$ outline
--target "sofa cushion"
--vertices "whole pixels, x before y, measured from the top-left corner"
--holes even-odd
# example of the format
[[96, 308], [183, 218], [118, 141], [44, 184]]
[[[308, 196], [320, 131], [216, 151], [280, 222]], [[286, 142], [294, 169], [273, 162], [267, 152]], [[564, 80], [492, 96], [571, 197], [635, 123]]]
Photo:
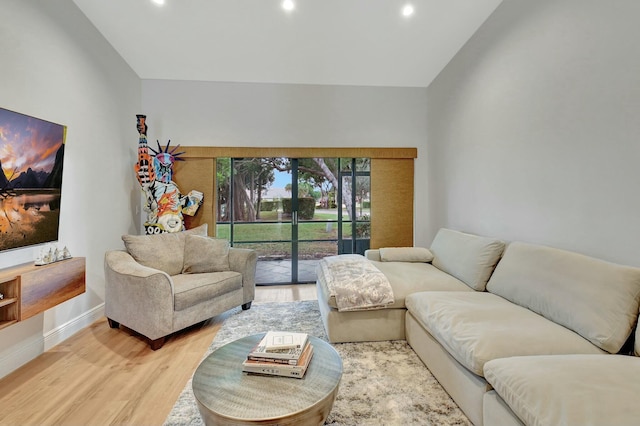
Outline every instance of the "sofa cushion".
[[637, 402], [637, 398], [640, 393], [640, 360], [634, 357], [619, 355], [566, 355], [556, 356], [514, 357], [490, 361], [485, 364], [485, 378], [512, 410], [525, 424], [537, 426], [550, 425], [586, 426], [615, 425], [637, 425], [640, 418], [640, 406]]
[[493, 359], [521, 355], [564, 354], [600, 354], [604, 352], [576, 333], [533, 312], [493, 294], [482, 292], [420, 292], [407, 296], [406, 305], [409, 312], [458, 362], [477, 375], [482, 376], [484, 364]]
[[536, 245], [514, 242], [508, 246], [501, 261], [496, 268], [487, 286], [488, 291], [529, 309], [580, 334], [594, 344], [611, 353], [617, 353], [630, 335], [637, 318], [640, 300], [640, 269], [615, 264], [564, 250]]
[[381, 261], [386, 262], [416, 262], [427, 263], [433, 261], [433, 255], [429, 249], [421, 247], [393, 247], [391, 248], [380, 248], [379, 251]]
[[242, 276], [239, 272], [231, 271], [194, 274], [180, 274], [172, 277], [174, 286], [174, 310], [179, 311], [191, 307], [201, 302], [211, 300], [225, 293], [242, 288]]
[[230, 246], [228, 240], [213, 238], [207, 236], [193, 235], [187, 235], [185, 242], [184, 263], [182, 273], [197, 273], [220, 272], [230, 270], [229, 259], [229, 252]]
[[377, 268], [384, 273], [391, 285], [394, 293], [394, 304], [389, 307], [405, 308], [405, 300], [407, 296], [415, 292], [428, 291], [461, 291], [465, 292], [474, 291], [464, 283], [456, 278], [427, 263], [417, 263], [381, 262], [371, 261]]
[[203, 224], [195, 228], [177, 233], [167, 233], [151, 235], [123, 235], [122, 238], [127, 251], [137, 262], [145, 266], [160, 270], [170, 275], [175, 275], [181, 273], [184, 262], [184, 254], [185, 240], [187, 235], [207, 235], [207, 224]]
[[479, 291], [484, 291], [487, 283], [504, 250], [505, 243], [497, 239], [472, 235], [444, 228], [439, 230], [433, 241], [430, 249], [434, 256], [432, 264], [441, 270], [455, 277], [464, 282], [473, 289]]

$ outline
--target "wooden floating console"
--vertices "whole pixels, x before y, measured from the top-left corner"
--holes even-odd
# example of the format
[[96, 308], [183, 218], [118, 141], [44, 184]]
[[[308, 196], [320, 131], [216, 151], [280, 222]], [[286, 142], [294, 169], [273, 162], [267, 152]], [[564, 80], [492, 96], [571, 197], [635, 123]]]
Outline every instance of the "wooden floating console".
[[87, 260], [83, 257], [76, 257], [38, 267], [33, 263], [28, 263], [0, 270], [0, 292], [4, 297], [0, 301], [0, 329], [29, 318], [72, 298], [86, 291], [85, 274]]

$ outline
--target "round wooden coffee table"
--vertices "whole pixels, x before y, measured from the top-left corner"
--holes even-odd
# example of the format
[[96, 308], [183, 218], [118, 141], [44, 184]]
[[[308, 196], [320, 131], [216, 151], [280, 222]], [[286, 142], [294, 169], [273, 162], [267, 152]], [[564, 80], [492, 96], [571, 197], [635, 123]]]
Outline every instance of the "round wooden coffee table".
[[242, 363], [251, 349], [257, 344], [264, 334], [259, 334], [245, 337], [222, 346], [204, 359], [194, 374], [192, 382], [193, 391], [201, 414], [206, 425], [302, 425], [323, 424], [331, 409], [338, 391], [338, 387], [342, 373], [342, 360], [333, 347], [324, 341], [309, 335], [310, 342], [313, 346], [314, 354], [303, 379], [284, 377], [246, 374], [242, 370]]

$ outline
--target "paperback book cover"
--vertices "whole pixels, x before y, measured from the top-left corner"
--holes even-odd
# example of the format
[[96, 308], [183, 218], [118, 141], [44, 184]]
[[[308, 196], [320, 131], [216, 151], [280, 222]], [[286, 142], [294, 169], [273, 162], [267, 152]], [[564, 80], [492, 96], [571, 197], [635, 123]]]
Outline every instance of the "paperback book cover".
[[269, 352], [280, 351], [288, 349], [304, 348], [308, 338], [307, 333], [286, 332], [278, 331], [270, 331], [265, 334], [263, 339], [266, 351]]
[[272, 360], [285, 360], [287, 364], [298, 364], [298, 361], [307, 345], [309, 345], [308, 337], [304, 339], [303, 346], [299, 347], [282, 349], [275, 349], [267, 350], [267, 334], [248, 354], [248, 359], [264, 359], [264, 358]]

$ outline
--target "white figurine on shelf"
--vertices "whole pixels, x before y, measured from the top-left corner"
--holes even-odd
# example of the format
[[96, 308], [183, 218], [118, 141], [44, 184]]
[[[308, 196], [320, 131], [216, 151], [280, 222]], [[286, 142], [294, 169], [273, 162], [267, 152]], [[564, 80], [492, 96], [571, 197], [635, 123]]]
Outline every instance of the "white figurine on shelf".
[[45, 265], [59, 261], [72, 258], [69, 250], [65, 245], [63, 250], [52, 244], [49, 244], [41, 248], [39, 253], [36, 258], [34, 264], [40, 266]]

